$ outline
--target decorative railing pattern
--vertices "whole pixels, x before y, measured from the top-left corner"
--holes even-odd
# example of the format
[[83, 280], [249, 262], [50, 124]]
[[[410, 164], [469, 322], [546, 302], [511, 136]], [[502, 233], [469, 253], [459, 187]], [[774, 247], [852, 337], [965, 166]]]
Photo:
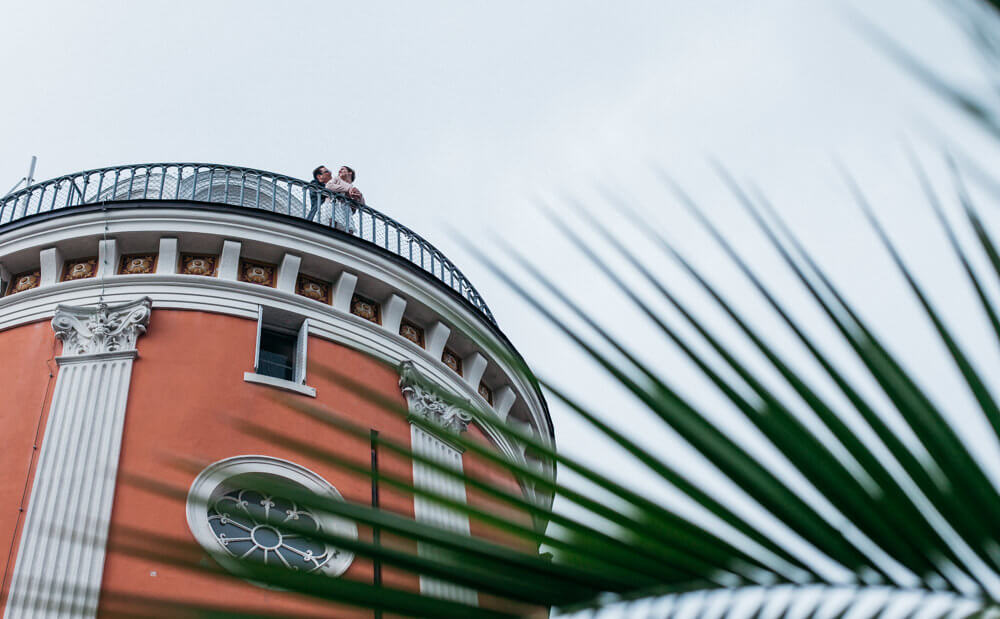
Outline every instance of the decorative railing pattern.
[[342, 213], [351, 212], [349, 230], [340, 232], [358, 237], [407, 260], [430, 274], [466, 299], [494, 325], [495, 320], [479, 293], [457, 267], [432, 245], [413, 231], [382, 213], [302, 180], [256, 169], [200, 163], [154, 163], [117, 166], [80, 172], [37, 183], [0, 199], [0, 226], [33, 215], [81, 205], [131, 201], [179, 200], [221, 204], [244, 208], [264, 210], [327, 224], [331, 222], [334, 205], [339, 205]]

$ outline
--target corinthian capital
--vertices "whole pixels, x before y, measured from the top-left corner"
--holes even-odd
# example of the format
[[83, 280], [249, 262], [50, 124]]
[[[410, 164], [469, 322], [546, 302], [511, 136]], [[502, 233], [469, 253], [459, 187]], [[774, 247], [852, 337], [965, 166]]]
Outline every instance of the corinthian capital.
[[471, 419], [471, 415], [459, 407], [447, 402], [437, 393], [429, 389], [429, 382], [418, 373], [412, 362], [406, 360], [400, 364], [400, 378], [399, 385], [402, 393], [406, 399], [410, 415], [415, 416], [435, 424], [449, 431], [460, 433], [466, 430]]
[[102, 303], [95, 307], [58, 306], [51, 324], [55, 332], [56, 338], [63, 342], [63, 357], [107, 353], [126, 352], [135, 350], [137, 338], [146, 331], [151, 312], [151, 301], [147, 296], [135, 301], [113, 306]]

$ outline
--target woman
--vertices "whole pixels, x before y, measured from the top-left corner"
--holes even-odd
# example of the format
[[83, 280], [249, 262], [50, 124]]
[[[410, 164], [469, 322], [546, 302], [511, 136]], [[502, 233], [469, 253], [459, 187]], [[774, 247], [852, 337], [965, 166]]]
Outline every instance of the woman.
[[[325, 184], [325, 188], [332, 192], [344, 194], [353, 201], [364, 205], [365, 203], [362, 193], [353, 185], [356, 175], [353, 169], [347, 166], [342, 166], [339, 170], [337, 176], [329, 179]], [[333, 219], [333, 224], [335, 228], [354, 234], [352, 213], [356, 210], [356, 206], [346, 201], [339, 200], [334, 202]]]

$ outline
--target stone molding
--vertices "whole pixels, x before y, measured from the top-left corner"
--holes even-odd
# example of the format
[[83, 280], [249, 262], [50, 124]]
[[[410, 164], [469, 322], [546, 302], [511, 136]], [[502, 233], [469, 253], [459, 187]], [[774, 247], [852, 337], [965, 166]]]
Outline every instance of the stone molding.
[[52, 322], [56, 338], [63, 342], [62, 357], [135, 351], [137, 338], [145, 332], [150, 318], [152, 301], [148, 296], [134, 301], [113, 306], [101, 303], [94, 307], [57, 306]]
[[406, 399], [410, 415], [432, 423], [450, 432], [459, 433], [466, 431], [471, 420], [471, 415], [460, 407], [448, 402], [430, 387], [430, 383], [418, 372], [412, 361], [403, 361], [400, 365], [400, 378], [399, 385], [402, 393]]

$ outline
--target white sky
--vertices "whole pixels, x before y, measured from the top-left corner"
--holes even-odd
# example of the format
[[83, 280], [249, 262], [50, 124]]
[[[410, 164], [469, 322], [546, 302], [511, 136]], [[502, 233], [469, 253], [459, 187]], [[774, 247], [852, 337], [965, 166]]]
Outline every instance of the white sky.
[[[39, 155], [38, 179], [123, 162], [204, 161], [256, 167], [306, 178], [316, 164], [353, 166], [368, 203], [420, 232], [462, 267], [483, 294], [505, 332], [540, 373], [566, 386], [668, 458], [686, 463], [713, 489], [730, 490], [618, 390], [462, 248], [459, 236], [499, 256], [491, 241], [499, 237], [516, 246], [690, 397], [701, 404], [764, 460], [775, 460], [696, 376], [687, 363], [558, 238], [537, 209], [542, 200], [575, 222], [569, 195], [588, 204], [712, 325], [733, 334], [710, 305], [662, 256], [654, 255], [597, 191], [600, 187], [629, 201], [644, 214], [640, 225], [657, 225], [812, 377], [815, 371], [728, 263], [650, 173], [650, 164], [665, 168], [697, 198], [838, 359], [850, 359], [712, 174], [706, 158], [716, 155], [738, 175], [761, 185], [846, 292], [952, 416], [999, 479], [1000, 453], [919, 311], [846, 193], [831, 162], [838, 155], [857, 173], [882, 218], [985, 374], [996, 376], [997, 351], [920, 192], [900, 146], [912, 140], [947, 196], [951, 196], [937, 151], [926, 146], [924, 127], [932, 126], [969, 150], [989, 169], [1000, 163], [993, 145], [865, 42], [851, 22], [848, 3], [819, 0], [592, 2], [164, 2], [3, 2], [0, 7], [0, 193], [24, 175], [31, 154]], [[958, 82], [981, 88], [981, 78], [963, 37], [930, 0], [883, 0], [853, 6]], [[559, 445], [651, 493], [661, 494], [641, 471], [610, 451], [552, 402]], [[980, 208], [996, 223], [996, 203], [983, 203]], [[849, 375], [863, 381], [863, 372], [847, 367]]]

